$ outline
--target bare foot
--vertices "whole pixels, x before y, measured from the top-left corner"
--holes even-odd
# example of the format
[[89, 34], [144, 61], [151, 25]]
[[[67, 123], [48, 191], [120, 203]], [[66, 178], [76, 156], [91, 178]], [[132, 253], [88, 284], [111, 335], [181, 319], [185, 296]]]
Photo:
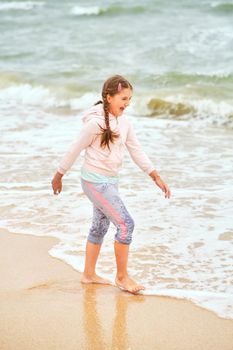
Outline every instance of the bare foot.
[[128, 292], [133, 294], [137, 294], [140, 291], [145, 289], [145, 287], [136, 283], [135, 281], [128, 276], [122, 279], [120, 279], [116, 278], [115, 281], [117, 286], [121, 289]]
[[112, 282], [110, 280], [106, 279], [103, 278], [97, 275], [96, 274], [90, 277], [89, 275], [88, 277], [83, 274], [81, 279], [81, 283], [86, 284], [109, 284], [107, 285], [111, 284], [112, 286]]

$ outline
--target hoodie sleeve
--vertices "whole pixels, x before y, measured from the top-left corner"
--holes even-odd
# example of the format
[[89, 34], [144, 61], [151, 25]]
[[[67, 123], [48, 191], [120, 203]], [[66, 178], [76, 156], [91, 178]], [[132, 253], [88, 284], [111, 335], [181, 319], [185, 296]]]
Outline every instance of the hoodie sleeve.
[[100, 130], [98, 124], [95, 120], [91, 120], [85, 123], [79, 134], [77, 139], [71, 146], [68, 150], [64, 157], [62, 159], [58, 167], [57, 171], [62, 174], [65, 174], [72, 166], [81, 153], [81, 151], [88, 147], [93, 141]]
[[150, 174], [155, 168], [152, 162], [151, 161], [142, 149], [132, 125], [129, 122], [129, 127], [126, 142], [126, 146], [132, 159], [142, 170], [148, 174]]

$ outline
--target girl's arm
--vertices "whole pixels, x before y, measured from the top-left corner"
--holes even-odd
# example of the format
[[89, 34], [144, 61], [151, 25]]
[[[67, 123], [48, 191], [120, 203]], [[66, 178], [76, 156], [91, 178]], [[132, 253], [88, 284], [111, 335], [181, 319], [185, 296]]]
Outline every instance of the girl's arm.
[[76, 141], [72, 144], [68, 151], [62, 159], [57, 170], [60, 174], [64, 175], [72, 166], [81, 153], [81, 151], [88, 147], [93, 141], [99, 131], [99, 127], [97, 123], [93, 120], [88, 121], [81, 130]]
[[128, 150], [131, 157], [135, 163], [155, 181], [156, 185], [160, 187], [165, 194], [165, 198], [169, 198], [171, 193], [167, 185], [162, 180], [156, 170], [153, 164], [146, 154], [142, 149], [135, 132], [131, 124], [129, 122], [129, 128], [126, 141], [126, 146]]
[[71, 146], [68, 151], [62, 159], [59, 165], [56, 173], [53, 178], [52, 183], [54, 194], [58, 194], [61, 192], [62, 188], [62, 178], [65, 173], [70, 169], [76, 160], [79, 156], [82, 150], [88, 147], [93, 141], [99, 131], [99, 127], [97, 123], [93, 120], [90, 120], [90, 121], [86, 123], [80, 132], [78, 137], [76, 141]]

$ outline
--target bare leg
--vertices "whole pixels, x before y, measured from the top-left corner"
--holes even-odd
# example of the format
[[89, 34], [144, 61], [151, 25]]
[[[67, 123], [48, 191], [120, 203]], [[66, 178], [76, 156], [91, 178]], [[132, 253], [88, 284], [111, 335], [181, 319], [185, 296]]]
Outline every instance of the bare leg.
[[122, 244], [116, 241], [115, 240], [114, 250], [115, 248], [115, 253], [117, 268], [116, 285], [120, 288], [134, 294], [140, 291], [146, 289], [141, 285], [137, 284], [134, 280], [129, 277], [127, 270], [128, 259], [129, 249], [129, 245], [127, 244]]
[[87, 284], [93, 283], [108, 284], [112, 284], [111, 281], [110, 281], [99, 276], [95, 273], [95, 269], [101, 246], [101, 244], [94, 244], [88, 241], [87, 240], [86, 249], [85, 266], [83, 276], [82, 274], [81, 282]]

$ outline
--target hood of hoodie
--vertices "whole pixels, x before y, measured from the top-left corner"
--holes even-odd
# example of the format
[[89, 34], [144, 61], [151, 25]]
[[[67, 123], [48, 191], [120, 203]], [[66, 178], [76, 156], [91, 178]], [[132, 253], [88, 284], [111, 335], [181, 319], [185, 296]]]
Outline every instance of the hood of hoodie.
[[[89, 108], [89, 109], [85, 111], [83, 117], [82, 116], [82, 121], [85, 123], [89, 121], [94, 118], [101, 119], [99, 120], [104, 120], [104, 115], [103, 104], [101, 103], [93, 106]], [[109, 114], [109, 120], [114, 120], [117, 118], [110, 113]]]

